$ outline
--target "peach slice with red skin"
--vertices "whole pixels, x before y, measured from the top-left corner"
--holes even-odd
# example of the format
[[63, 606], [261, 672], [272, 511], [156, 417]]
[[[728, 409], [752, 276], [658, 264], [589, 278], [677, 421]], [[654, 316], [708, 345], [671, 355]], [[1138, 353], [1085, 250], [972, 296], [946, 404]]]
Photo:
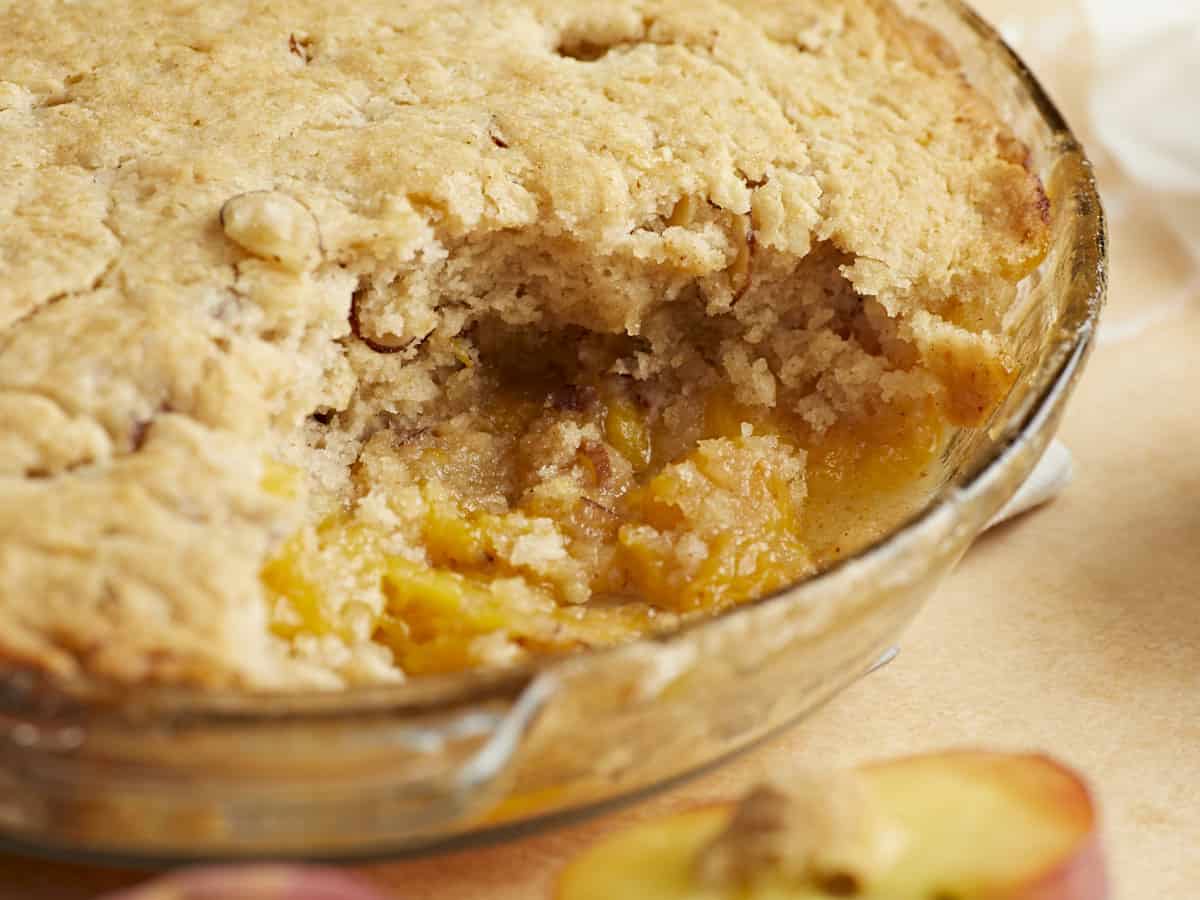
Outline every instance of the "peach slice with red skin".
[[98, 900], [393, 900], [389, 896], [353, 874], [329, 868], [278, 864], [250, 864], [225, 866], [203, 866], [185, 869], [128, 890], [106, 895]]
[[862, 767], [857, 773], [872, 806], [872, 818], [894, 838], [884, 866], [864, 862], [858, 874], [851, 854], [849, 871], [809, 878], [782, 874], [782, 868], [758, 870], [747, 880], [722, 883], [703, 878], [702, 856], [717, 847], [735, 813], [735, 804], [720, 804], [689, 810], [627, 828], [601, 840], [571, 861], [560, 876], [555, 900], [814, 900], [849, 896], [862, 900], [1104, 900], [1109, 896], [1095, 809], [1088, 787], [1075, 773], [1046, 756], [958, 751], [890, 760]]

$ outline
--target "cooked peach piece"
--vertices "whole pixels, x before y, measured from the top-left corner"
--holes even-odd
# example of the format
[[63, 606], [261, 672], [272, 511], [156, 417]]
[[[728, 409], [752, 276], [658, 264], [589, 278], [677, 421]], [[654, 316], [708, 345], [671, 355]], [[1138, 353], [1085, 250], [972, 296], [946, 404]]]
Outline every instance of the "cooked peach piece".
[[973, 752], [950, 752], [891, 760], [867, 766], [850, 775], [785, 787], [761, 786], [739, 802], [696, 809], [640, 824], [611, 835], [572, 860], [557, 885], [557, 900], [811, 900], [850, 896], [863, 900], [1105, 900], [1107, 883], [1097, 828], [1097, 813], [1086, 785], [1075, 773], [1045, 756]]

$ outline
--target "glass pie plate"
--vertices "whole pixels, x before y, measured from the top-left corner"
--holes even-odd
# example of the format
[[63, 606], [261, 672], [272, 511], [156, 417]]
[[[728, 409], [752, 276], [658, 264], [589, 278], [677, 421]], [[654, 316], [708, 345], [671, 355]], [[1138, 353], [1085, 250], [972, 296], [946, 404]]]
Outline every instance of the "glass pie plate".
[[1025, 479], [1049, 443], [1090, 348], [1105, 292], [1105, 230], [1091, 167], [1065, 123], [1029, 72], [981, 19], [955, 0], [900, 3], [912, 15], [931, 24], [956, 49], [971, 83], [990, 96], [1024, 142], [1053, 202], [1053, 242], [1042, 266], [1024, 281], [1014, 323], [1020, 374], [1014, 390], [985, 427], [957, 433], [940, 459], [937, 483], [920, 509], [885, 537], [809, 580], [717, 617], [653, 639], [513, 670], [424, 678], [397, 686], [321, 694], [205, 695], [156, 690], [79, 701], [23, 673], [0, 674], [0, 833], [10, 844], [79, 857], [148, 861], [271, 855], [343, 858], [418, 852], [474, 840], [504, 838], [658, 787], [729, 756], [809, 713], [859, 677], [897, 637], [947, 571]]

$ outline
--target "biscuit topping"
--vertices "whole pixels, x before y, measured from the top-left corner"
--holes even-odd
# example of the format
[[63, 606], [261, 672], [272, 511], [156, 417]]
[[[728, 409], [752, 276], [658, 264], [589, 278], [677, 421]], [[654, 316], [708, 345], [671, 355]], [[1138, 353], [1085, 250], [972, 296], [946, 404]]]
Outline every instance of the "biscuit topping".
[[916, 503], [951, 428], [983, 423], [1013, 380], [1003, 322], [1047, 242], [1046, 199], [1019, 143], [935, 35], [884, 0], [456, 0], [435, 4], [388, 0], [83, 0], [0, 4], [0, 666], [32, 667], [75, 685], [165, 682], [197, 687], [338, 688], [577, 652], [633, 639], [779, 591], [887, 531]]

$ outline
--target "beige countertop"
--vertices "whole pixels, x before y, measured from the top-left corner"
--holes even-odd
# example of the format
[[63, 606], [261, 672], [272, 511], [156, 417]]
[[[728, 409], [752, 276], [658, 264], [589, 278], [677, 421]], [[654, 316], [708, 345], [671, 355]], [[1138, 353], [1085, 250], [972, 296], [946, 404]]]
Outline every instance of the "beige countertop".
[[[898, 659], [861, 682], [805, 724], [708, 777], [636, 807], [587, 824], [503, 846], [363, 870], [404, 900], [542, 900], [564, 859], [600, 832], [668, 808], [734, 794], [765, 772], [797, 767], [805, 762], [840, 763], [947, 746], [973, 745], [1046, 749], [1088, 775], [1101, 802], [1118, 900], [1197, 897], [1200, 883], [1200, 361], [1200, 276], [1142, 199], [1100, 160], [1099, 167], [1113, 222], [1112, 287], [1100, 341], [1060, 433], [1076, 457], [1076, 480], [1058, 501], [986, 536], [975, 546], [905, 635]], [[0, 857], [0, 899], [78, 900], [145, 876]], [[1083, 72], [1076, 57], [1033, 62], [1072, 114]], [[981, 7], [1002, 18], [1069, 4], [987, 1]]]

